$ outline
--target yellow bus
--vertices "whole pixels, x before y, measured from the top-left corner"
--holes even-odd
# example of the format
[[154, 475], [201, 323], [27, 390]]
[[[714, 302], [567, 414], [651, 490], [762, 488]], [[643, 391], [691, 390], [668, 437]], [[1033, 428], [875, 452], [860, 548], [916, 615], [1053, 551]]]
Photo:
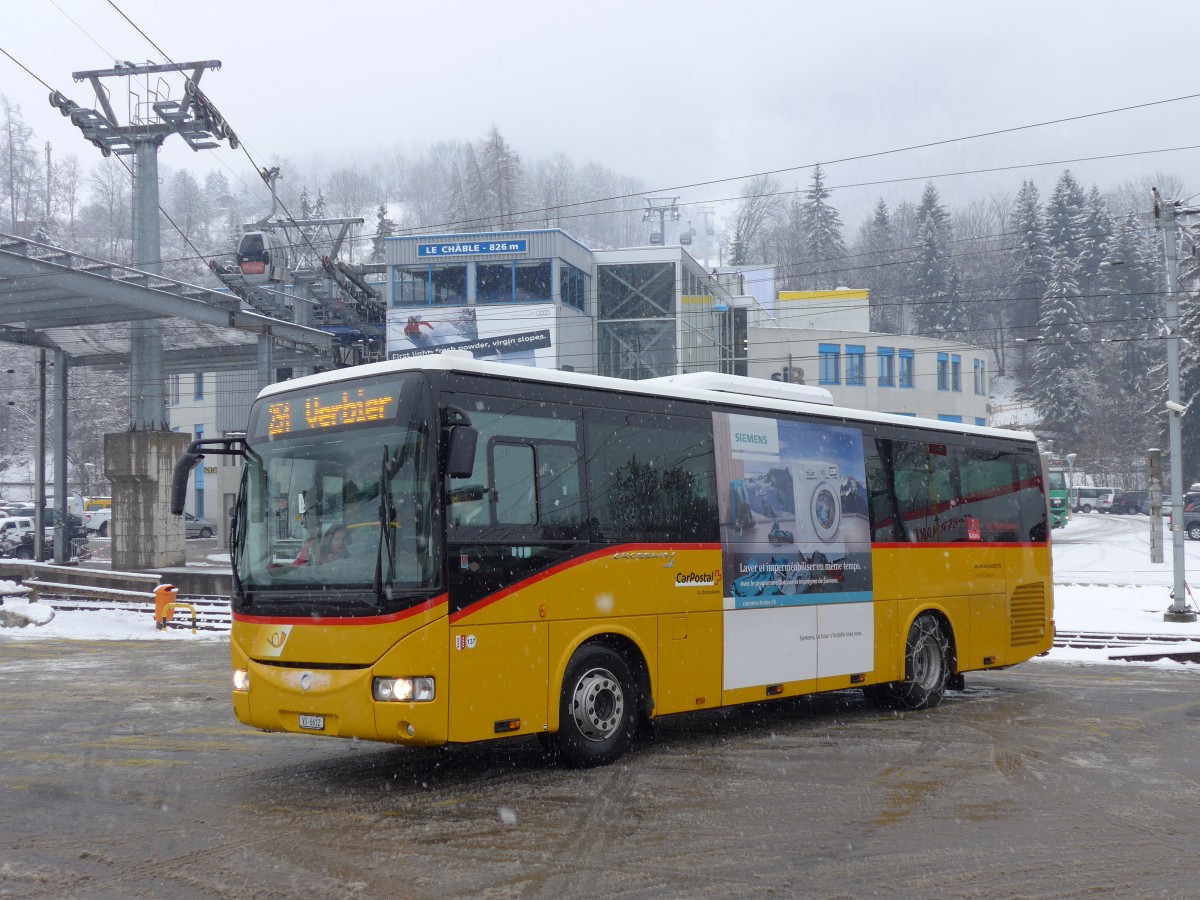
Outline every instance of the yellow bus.
[[1048, 650], [1052, 640], [1051, 564], [1044, 473], [1033, 435], [839, 408], [818, 388], [706, 373], [637, 382], [479, 361], [458, 352], [333, 371], [266, 387], [254, 403], [245, 436], [195, 442], [176, 467], [174, 504], [181, 510], [189, 470], [208, 452], [239, 454], [246, 462], [231, 541], [233, 706], [240, 722], [265, 730], [359, 738], [419, 746], [534, 735], [569, 765], [611, 763], [655, 717], [827, 691], [862, 689], [872, 702], [914, 709], [933, 707], [972, 670], [1005, 668]]

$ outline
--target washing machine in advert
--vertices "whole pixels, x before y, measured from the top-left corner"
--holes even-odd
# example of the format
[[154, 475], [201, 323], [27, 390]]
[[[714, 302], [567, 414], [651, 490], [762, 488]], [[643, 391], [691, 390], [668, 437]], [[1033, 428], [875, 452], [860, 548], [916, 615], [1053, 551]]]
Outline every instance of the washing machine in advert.
[[821, 544], [820, 550], [830, 559], [838, 559], [845, 555], [844, 543], [841, 539], [840, 479], [837, 465], [828, 463], [801, 463], [793, 469], [797, 528], [796, 541], [800, 543], [813, 539]]

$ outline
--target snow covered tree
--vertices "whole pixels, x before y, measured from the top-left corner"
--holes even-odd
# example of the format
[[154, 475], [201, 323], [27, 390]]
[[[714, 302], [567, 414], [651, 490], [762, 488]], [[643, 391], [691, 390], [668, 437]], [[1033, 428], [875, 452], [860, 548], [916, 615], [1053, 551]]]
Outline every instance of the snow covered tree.
[[1120, 429], [1105, 429], [1110, 432], [1107, 450], [1116, 471], [1134, 471], [1148, 446], [1158, 442], [1157, 435], [1165, 424], [1161, 400], [1165, 395], [1165, 347], [1160, 339], [1161, 277], [1154, 246], [1142, 237], [1136, 220], [1130, 215], [1117, 224], [1097, 280], [1099, 296], [1105, 311], [1104, 320], [1092, 323], [1093, 353], [1089, 355], [1098, 371], [1100, 413], [1105, 420], [1123, 423]]
[[1028, 382], [1030, 376], [1029, 339], [1036, 337], [1041, 302], [1046, 293], [1050, 275], [1051, 255], [1046, 234], [1039, 193], [1033, 180], [1026, 180], [1018, 193], [1009, 228], [1013, 235], [1012, 255], [1015, 269], [1011, 286], [1012, 308], [1009, 320], [1014, 337], [1021, 339], [1017, 376]]
[[510, 229], [515, 223], [514, 216], [519, 207], [524, 178], [520, 157], [503, 138], [497, 127], [493, 124], [480, 150], [479, 156], [485, 194], [489, 202], [489, 212], [496, 227], [500, 229]]
[[836, 288], [841, 281], [846, 262], [846, 249], [840, 216], [836, 208], [826, 202], [832, 193], [824, 186], [824, 174], [819, 164], [814, 167], [810, 188], [804, 194], [804, 200], [799, 209], [802, 265], [803, 269], [801, 279], [808, 290], [826, 290]]
[[857, 247], [859, 271], [855, 281], [869, 290], [871, 330], [896, 333], [899, 326], [899, 311], [895, 305], [893, 293], [890, 289], [893, 281], [890, 269], [893, 260], [894, 242], [891, 217], [886, 202], [880, 197], [871, 216], [862, 227]]
[[373, 263], [383, 263], [385, 259], [385, 239], [395, 233], [397, 225], [388, 215], [386, 203], [380, 203], [376, 211], [376, 226], [372, 241], [372, 249], [369, 261]]
[[911, 266], [911, 288], [916, 306], [916, 326], [922, 334], [962, 338], [967, 329], [966, 313], [958, 293], [959, 281], [949, 250], [950, 235], [949, 216], [934, 185], [930, 182], [926, 186], [916, 212], [916, 237]]
[[1040, 328], [1042, 340], [1038, 343], [1034, 361], [1033, 396], [1046, 430], [1059, 434], [1077, 434], [1084, 423], [1088, 401], [1092, 393], [1092, 381], [1088, 361], [1090, 334], [1085, 325], [1080, 300], [1080, 291], [1075, 277], [1076, 263], [1060, 248], [1054, 252], [1047, 290], [1042, 302]]
[[1082, 252], [1082, 239], [1086, 229], [1086, 198], [1082, 189], [1070, 171], [1064, 170], [1046, 204], [1045, 225], [1047, 241], [1052, 253], [1060, 250], [1070, 259], [1077, 262]]

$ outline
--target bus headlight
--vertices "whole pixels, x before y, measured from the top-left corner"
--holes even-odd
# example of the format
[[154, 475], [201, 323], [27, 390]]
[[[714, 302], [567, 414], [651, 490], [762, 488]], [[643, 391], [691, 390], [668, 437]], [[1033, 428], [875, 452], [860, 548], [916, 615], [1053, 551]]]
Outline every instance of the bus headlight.
[[239, 692], [248, 692], [250, 687], [248, 671], [244, 669], [235, 669], [233, 672], [233, 690]]
[[403, 677], [387, 678], [375, 677], [373, 681], [373, 698], [378, 701], [409, 702], [424, 702], [433, 700], [435, 695], [435, 682], [433, 677]]

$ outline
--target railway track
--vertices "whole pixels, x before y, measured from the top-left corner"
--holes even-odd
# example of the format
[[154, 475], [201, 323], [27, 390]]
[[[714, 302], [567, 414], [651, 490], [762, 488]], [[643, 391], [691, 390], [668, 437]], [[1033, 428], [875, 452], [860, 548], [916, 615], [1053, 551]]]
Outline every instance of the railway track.
[[1168, 659], [1184, 662], [1200, 662], [1200, 639], [1190, 636], [1102, 632], [1060, 632], [1055, 633], [1053, 647], [1109, 651], [1109, 659], [1127, 661], [1149, 661]]
[[[64, 595], [60, 596], [46, 596], [45, 601], [56, 611], [121, 611], [144, 613], [153, 623], [155, 611], [154, 601], [140, 601], [108, 600]], [[228, 598], [216, 597], [180, 597], [178, 603], [194, 606], [196, 613], [196, 630], [227, 633], [231, 630], [231, 612]], [[175, 617], [167, 623], [167, 628], [175, 630], [192, 630], [192, 621], [189, 611], [178, 607]]]

